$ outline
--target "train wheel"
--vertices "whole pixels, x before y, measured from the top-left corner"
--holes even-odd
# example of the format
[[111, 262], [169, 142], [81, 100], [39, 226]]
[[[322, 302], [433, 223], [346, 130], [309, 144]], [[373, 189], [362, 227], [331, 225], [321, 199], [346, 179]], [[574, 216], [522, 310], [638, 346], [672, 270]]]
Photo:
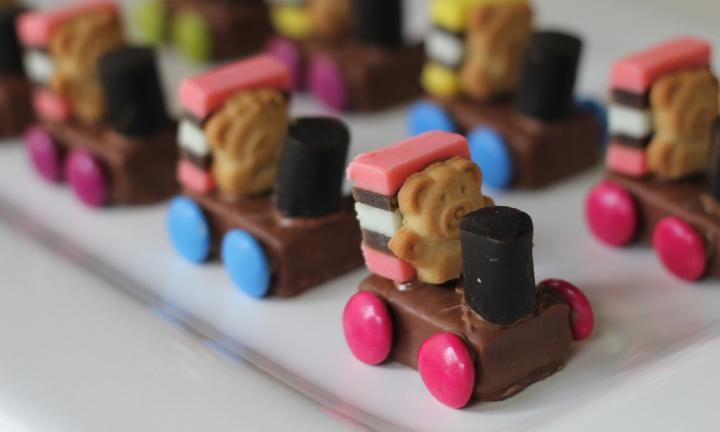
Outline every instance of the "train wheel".
[[200, 263], [205, 261], [209, 257], [211, 241], [209, 224], [204, 213], [199, 205], [189, 198], [181, 196], [172, 200], [169, 207], [169, 211], [167, 219], [167, 225], [169, 232], [171, 241], [176, 251], [183, 257], [189, 261], [195, 263]]
[[439, 333], [432, 336], [423, 343], [418, 354], [418, 369], [426, 387], [437, 400], [446, 405], [453, 408], [462, 408], [470, 401], [475, 387], [475, 367], [471, 354], [463, 341], [453, 333]]
[[343, 314], [343, 326], [346, 341], [350, 349], [357, 359], [369, 365], [377, 365], [386, 360], [392, 347], [393, 337], [393, 326], [388, 310], [384, 302], [377, 296], [368, 292], [360, 292], [353, 295], [346, 305]]
[[594, 327], [594, 313], [590, 302], [581, 290], [574, 285], [566, 281], [557, 279], [549, 279], [539, 283], [538, 290], [547, 290], [561, 299], [569, 305], [571, 310], [570, 318], [571, 330], [574, 340], [579, 341], [585, 340], [592, 334]]
[[108, 187], [108, 181], [102, 164], [95, 156], [88, 152], [83, 150], [76, 150], [71, 153], [66, 162], [66, 176], [73, 191], [78, 199], [82, 202], [91, 207], [100, 207], [107, 203], [109, 198]]
[[228, 232], [222, 240], [221, 257], [234, 284], [240, 291], [253, 298], [261, 298], [266, 296], [269, 292], [271, 280], [271, 267], [262, 247], [254, 237], [244, 230], [235, 229]]
[[325, 55], [317, 55], [311, 61], [308, 73], [308, 87], [314, 96], [329, 107], [338, 110], [347, 109], [348, 99], [347, 84], [341, 69], [337, 63], [332, 57]]
[[210, 25], [202, 15], [192, 10], [185, 9], [175, 13], [173, 21], [172, 38], [176, 46], [184, 56], [193, 61], [200, 63], [207, 62], [211, 60], [213, 52], [213, 34]]
[[266, 52], [279, 60], [287, 66], [291, 75], [292, 89], [299, 90], [303, 82], [303, 62], [302, 55], [296, 43], [284, 38], [273, 38], [266, 46]]
[[141, 37], [144, 42], [155, 45], [160, 44], [165, 40], [167, 33], [167, 20], [168, 12], [164, 0], [144, 0], [134, 11], [135, 20], [137, 23], [138, 29]]
[[613, 246], [622, 246], [630, 242], [636, 234], [639, 219], [637, 209], [632, 195], [621, 187], [609, 181], [603, 181], [594, 187], [590, 192], [586, 200], [585, 208], [586, 220], [593, 234], [602, 241]]
[[59, 182], [63, 180], [62, 157], [62, 152], [60, 147], [51, 135], [45, 129], [40, 126], [34, 126], [25, 133], [24, 142], [33, 167], [40, 176], [50, 182]]
[[437, 130], [456, 133], [457, 129], [449, 114], [438, 104], [430, 101], [423, 101], [413, 104], [409, 110], [408, 123], [408, 127], [410, 135], [415, 136], [427, 132]]
[[704, 275], [707, 264], [707, 254], [702, 236], [689, 224], [680, 218], [671, 216], [660, 221], [656, 226], [653, 233], [652, 242], [654, 249], [664, 266], [673, 274], [682, 279], [693, 281], [699, 279]]
[[514, 175], [514, 164], [511, 152], [501, 134], [490, 128], [484, 127], [480, 127], [471, 131], [468, 138], [472, 159], [481, 169], [483, 173], [483, 181], [491, 187], [497, 189], [506, 189], [510, 187], [512, 183]]

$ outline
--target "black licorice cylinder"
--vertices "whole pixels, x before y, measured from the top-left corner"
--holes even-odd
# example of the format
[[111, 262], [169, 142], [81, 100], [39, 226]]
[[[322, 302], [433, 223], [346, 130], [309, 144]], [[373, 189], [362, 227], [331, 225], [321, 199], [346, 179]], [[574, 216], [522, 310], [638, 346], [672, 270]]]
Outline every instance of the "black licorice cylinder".
[[402, 0], [354, 0], [354, 31], [357, 38], [362, 41], [367, 43], [381, 46], [391, 48], [401, 45], [403, 38], [402, 32], [403, 26], [403, 4]]
[[0, 9], [0, 74], [22, 75], [24, 72], [22, 51], [16, 31], [16, 18], [26, 10], [21, 8], [13, 7], [6, 9]]
[[482, 208], [468, 214], [460, 221], [460, 226], [463, 261], [463, 280], [466, 303], [477, 313], [487, 321], [502, 326], [511, 325], [532, 314], [536, 309], [536, 290], [532, 250], [533, 246], [533, 224], [529, 215], [514, 208], [498, 206]]
[[281, 214], [286, 217], [299, 217], [308, 218], [325, 216], [338, 211], [341, 205], [343, 177], [350, 140], [350, 133], [346, 126], [339, 120], [331, 118], [317, 117], [315, 118], [300, 118], [290, 125], [282, 151], [276, 190], [276, 205]]
[[107, 101], [108, 109], [108, 120], [113, 129], [124, 135], [138, 138], [151, 136], [168, 127], [170, 123], [168, 117], [154, 51], [148, 48], [134, 47], [122, 47], [107, 54], [100, 60], [99, 65], [100, 76]]
[[517, 110], [533, 118], [548, 122], [561, 120], [570, 116], [574, 107], [574, 92], [582, 46], [582, 40], [572, 35], [558, 32], [546, 31], [533, 34], [526, 51], [518, 89], [515, 98], [515, 106]]
[[710, 157], [706, 178], [706, 192], [720, 202], [720, 117], [717, 117], [714, 121], [711, 134]]

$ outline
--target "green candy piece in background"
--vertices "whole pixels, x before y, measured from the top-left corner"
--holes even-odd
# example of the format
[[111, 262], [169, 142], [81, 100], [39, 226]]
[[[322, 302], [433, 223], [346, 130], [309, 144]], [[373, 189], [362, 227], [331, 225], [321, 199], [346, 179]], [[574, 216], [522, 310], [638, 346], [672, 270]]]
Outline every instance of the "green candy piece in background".
[[165, 6], [165, 2], [161, 0], [142, 1], [134, 10], [134, 14], [140, 36], [143, 42], [155, 45], [160, 44], [166, 39], [167, 31], [167, 16], [168, 12]]
[[173, 41], [177, 47], [188, 59], [199, 62], [206, 62], [211, 59], [213, 46], [212, 37], [212, 30], [204, 17], [196, 12], [189, 10], [183, 10], [177, 12], [174, 17], [173, 26]]

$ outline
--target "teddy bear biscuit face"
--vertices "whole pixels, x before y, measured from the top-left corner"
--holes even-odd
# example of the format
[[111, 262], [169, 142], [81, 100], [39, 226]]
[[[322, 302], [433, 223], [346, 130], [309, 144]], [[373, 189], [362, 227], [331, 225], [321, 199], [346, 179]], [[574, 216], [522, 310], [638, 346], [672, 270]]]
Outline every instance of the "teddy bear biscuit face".
[[288, 125], [287, 100], [280, 91], [273, 89], [260, 89], [240, 92], [229, 98], [220, 110], [212, 116], [204, 128], [213, 152], [213, 171], [218, 188], [226, 197], [237, 199], [266, 192], [272, 188], [276, 179], [282, 142]]
[[49, 49], [56, 65], [56, 69], [50, 84], [52, 90], [70, 101], [78, 118], [83, 122], [92, 123], [102, 119], [105, 109], [101, 85], [97, 76], [97, 65], [100, 58], [113, 49], [123, 44], [123, 31], [118, 17], [112, 13], [98, 11], [84, 14], [70, 20], [59, 28], [50, 40]]
[[718, 113], [718, 81], [709, 69], [697, 69], [679, 72], [663, 77], [654, 84], [650, 96], [655, 128], [653, 139], [648, 148], [648, 162], [651, 169], [660, 177], [673, 178], [682, 177], [705, 171], [710, 147], [710, 132], [712, 124]]
[[486, 100], [495, 96], [512, 92], [519, 79], [523, 56], [532, 27], [532, 11], [527, 3], [506, 5], [485, 5], [474, 8], [471, 13], [466, 40], [466, 60], [460, 72], [461, 84], [464, 92], [470, 96], [479, 100]]
[[424, 282], [439, 284], [458, 277], [462, 270], [461, 250], [459, 236], [459, 222], [466, 213], [491, 204], [481, 193], [482, 176], [478, 167], [468, 159], [456, 157], [446, 161], [433, 164], [422, 171], [414, 174], [405, 181], [398, 194], [399, 209], [403, 216], [403, 225], [392, 238], [389, 244], [390, 250], [398, 257], [410, 263], [416, 268], [418, 279]]
[[329, 40], [336, 39], [346, 33], [350, 25], [351, 5], [351, 0], [310, 0], [308, 6], [308, 11], [314, 27], [314, 31], [317, 36], [323, 39]]

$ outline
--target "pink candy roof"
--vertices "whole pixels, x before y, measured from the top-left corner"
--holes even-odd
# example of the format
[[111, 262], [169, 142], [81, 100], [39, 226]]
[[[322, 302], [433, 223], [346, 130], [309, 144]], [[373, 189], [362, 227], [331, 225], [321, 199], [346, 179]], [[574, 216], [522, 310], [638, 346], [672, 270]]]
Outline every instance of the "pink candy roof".
[[436, 161], [458, 156], [470, 159], [468, 143], [464, 136], [452, 133], [435, 131], [423, 134], [375, 151], [362, 154], [355, 158], [347, 170], [348, 179], [354, 181], [357, 187], [388, 196], [395, 195], [407, 178], [414, 173], [423, 169]]
[[291, 78], [287, 67], [274, 57], [267, 55], [260, 55], [249, 59], [237, 62], [185, 80], [180, 84], [179, 97], [182, 107], [202, 120], [224, 103], [227, 98], [238, 91], [268, 87], [283, 90], [290, 90]]
[[19, 37], [22, 43], [27, 46], [34, 47], [46, 47], [52, 35], [60, 26], [68, 20], [88, 12], [97, 11], [107, 11], [116, 14], [120, 13], [119, 7], [114, 0], [98, 0], [97, 1], [83, 2], [68, 7], [46, 10], [41, 10], [28, 12], [20, 16], [17, 26]]
[[667, 74], [687, 68], [695, 68], [710, 65], [711, 47], [709, 43], [700, 39], [689, 37], [680, 37], [655, 46], [649, 49], [621, 59], [613, 65], [610, 82], [612, 88], [637, 93], [644, 93], [649, 89], [655, 80]]

